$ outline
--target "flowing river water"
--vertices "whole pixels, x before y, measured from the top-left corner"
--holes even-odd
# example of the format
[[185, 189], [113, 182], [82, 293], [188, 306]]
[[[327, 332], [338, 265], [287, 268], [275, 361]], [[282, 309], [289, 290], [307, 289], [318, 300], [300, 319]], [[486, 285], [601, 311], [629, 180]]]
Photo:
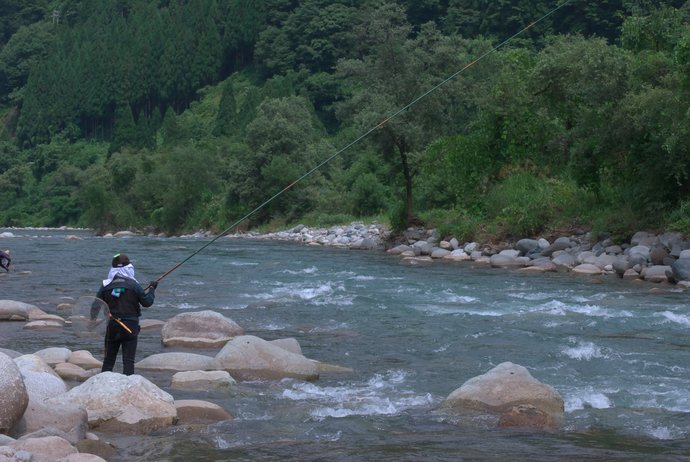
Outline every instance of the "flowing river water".
[[[324, 373], [318, 381], [307, 383], [293, 380], [241, 382], [228, 393], [170, 390], [170, 376], [145, 376], [178, 399], [203, 399], [222, 405], [235, 419], [207, 426], [176, 426], [145, 436], [101, 435], [118, 448], [117, 461], [307, 460], [408, 460], [651, 461], [690, 460], [690, 313], [687, 293], [675, 288], [620, 280], [613, 276], [596, 278], [554, 273], [534, 275], [461, 263], [437, 262], [428, 266], [405, 266], [386, 253], [307, 246], [274, 241], [221, 238], [161, 281], [154, 306], [146, 310], [143, 317], [164, 320], [186, 311], [214, 310], [234, 320], [250, 334], [269, 340], [294, 336], [308, 358], [352, 368], [352, 373]], [[15, 237], [0, 240], [0, 248], [11, 248], [14, 267], [10, 274], [0, 276], [0, 298], [32, 303], [50, 313], [57, 313], [56, 305], [96, 292], [114, 253], [128, 253], [142, 284], [156, 278], [208, 242], [200, 239], [140, 237], [103, 239], [86, 230], [10, 230]], [[442, 400], [465, 382], [507, 360], [526, 367], [535, 378], [554, 387], [564, 399], [566, 423], [562, 431], [551, 433], [498, 429], [463, 420], [438, 410]], [[0, 323], [0, 347], [27, 353], [54, 346], [88, 350], [102, 360], [102, 342], [75, 336], [69, 327], [57, 332], [25, 331], [19, 323]], [[164, 351], [158, 330], [141, 332], [137, 360]], [[66, 235], [78, 235], [81, 240], [65, 240]], [[214, 356], [216, 351], [193, 351]]]

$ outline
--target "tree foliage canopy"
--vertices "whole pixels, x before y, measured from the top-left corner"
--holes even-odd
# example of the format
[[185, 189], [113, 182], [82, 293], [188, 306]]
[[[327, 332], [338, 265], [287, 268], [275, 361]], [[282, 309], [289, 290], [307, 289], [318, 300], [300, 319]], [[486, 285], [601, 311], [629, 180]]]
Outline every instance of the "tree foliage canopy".
[[[169, 1], [125, 0], [0, 1], [0, 111], [4, 124], [0, 136], [0, 226], [80, 224], [104, 229], [150, 226], [172, 232], [202, 227], [217, 229], [259, 207], [250, 225], [386, 214], [400, 227], [443, 209], [467, 222], [486, 219], [505, 232], [535, 233], [562, 220], [598, 222], [601, 227], [626, 226], [609, 218], [623, 202], [640, 225], [666, 223], [690, 202], [690, 1], [613, 0], [560, 4], [552, 1], [367, 0]], [[495, 51], [492, 47], [523, 29], [521, 34]], [[560, 213], [541, 213], [544, 207], [558, 209]], [[301, 175], [319, 166], [306, 180]]]

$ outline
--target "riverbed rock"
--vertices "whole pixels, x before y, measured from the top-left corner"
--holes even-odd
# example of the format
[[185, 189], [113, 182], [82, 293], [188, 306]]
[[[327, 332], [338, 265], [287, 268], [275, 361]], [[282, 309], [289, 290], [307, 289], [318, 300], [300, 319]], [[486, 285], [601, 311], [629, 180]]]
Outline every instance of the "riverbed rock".
[[690, 281], [690, 258], [680, 258], [671, 265], [671, 270], [673, 279], [677, 281]]
[[466, 261], [471, 260], [471, 256], [464, 252], [464, 250], [460, 249], [454, 249], [456, 250], [452, 250], [449, 254], [442, 258], [445, 260], [458, 261]]
[[140, 319], [140, 329], [143, 331], [151, 330], [160, 329], [165, 325], [165, 321], [154, 319]]
[[269, 341], [269, 343], [284, 349], [295, 354], [302, 355], [302, 351], [301, 346], [297, 340], [297, 339], [291, 337], [289, 338], [285, 338], [277, 339]]
[[532, 239], [519, 239], [516, 244], [516, 248], [520, 253], [522, 255], [526, 255], [540, 248], [540, 244], [538, 240]]
[[97, 373], [100, 372], [100, 369], [94, 368], [87, 370], [75, 364], [69, 363], [60, 363], [55, 366], [54, 370], [63, 380], [72, 381], [83, 382]]
[[403, 258], [398, 262], [402, 265], [414, 266], [423, 265], [427, 265], [433, 263], [433, 259], [429, 256], [407, 256]]
[[72, 353], [68, 348], [62, 347], [49, 347], [36, 351], [34, 354], [39, 357], [47, 364], [53, 368], [56, 364], [67, 362], [69, 359]]
[[176, 373], [171, 377], [171, 389], [190, 390], [222, 390], [231, 388], [236, 382], [227, 371], [185, 371]]
[[657, 283], [664, 282], [668, 282], [668, 277], [666, 272], [671, 273], [671, 266], [659, 265], [653, 265], [655, 266], [650, 266], [644, 269], [641, 275], [645, 281], [653, 282]]
[[27, 321], [29, 318], [29, 308], [33, 306], [22, 302], [11, 300], [0, 300], [0, 321]]
[[522, 366], [508, 362], [504, 362], [482, 375], [472, 378], [450, 394], [442, 403], [443, 407], [459, 410], [483, 411], [500, 416], [499, 425], [528, 427], [546, 430], [552, 430], [561, 427], [564, 421], [564, 404], [562, 398], [554, 388], [537, 380]]
[[433, 250], [431, 254], [431, 258], [436, 259], [440, 259], [444, 258], [449, 255], [450, 255], [451, 251], [449, 250], [444, 249], [440, 248], [437, 248]]
[[100, 457], [94, 454], [86, 453], [82, 453], [80, 452], [75, 454], [70, 454], [67, 456], [56, 460], [55, 462], [107, 462], [106, 459]]
[[634, 234], [631, 239], [630, 242], [632, 246], [636, 246], [641, 245], [650, 248], [659, 241], [655, 234], [644, 231], [639, 231]]
[[63, 437], [68, 440], [71, 444], [75, 444], [86, 437], [86, 432], [88, 428], [88, 419], [86, 410], [75, 404], [61, 404], [47, 405], [33, 399], [29, 404], [24, 414], [18, 423], [12, 430], [11, 434], [18, 438], [24, 435], [46, 428], [55, 428], [62, 432]]
[[585, 275], [595, 275], [602, 274], [603, 270], [594, 264], [584, 263], [573, 268], [572, 271], [573, 273]]
[[29, 396], [25, 386], [21, 372], [14, 360], [3, 353], [0, 354], [0, 433], [5, 434], [19, 422], [29, 403]]
[[181, 313], [169, 319], [164, 325], [161, 331], [162, 341], [165, 346], [177, 346], [211, 348], [220, 348], [232, 338], [243, 334], [244, 330], [235, 322], [219, 313], [209, 310], [197, 312]]
[[515, 256], [497, 254], [490, 257], [490, 266], [497, 268], [518, 268], [524, 266], [522, 262], [518, 260]]
[[76, 350], [78, 351], [71, 352], [67, 360], [68, 363], [76, 365], [85, 369], [102, 368], [102, 362], [94, 357], [90, 351], [86, 350]]
[[560, 253], [552, 259], [552, 263], [557, 267], [557, 271], [570, 271], [576, 264], [576, 258], [572, 254], [565, 252]]
[[643, 245], [636, 245], [627, 250], [627, 253], [630, 264], [631, 267], [638, 264], [644, 266], [646, 266], [649, 256], [651, 248]]
[[572, 244], [570, 238], [566, 237], [559, 237], [551, 244], [540, 252], [542, 256], [551, 256], [554, 252], [570, 248]]
[[235, 338], [226, 344], [215, 357], [221, 363], [221, 367], [237, 379], [244, 380], [278, 380], [284, 378], [294, 378], [304, 380], [316, 380], [319, 376], [318, 369], [314, 362], [301, 355], [290, 352], [267, 341], [251, 335], [246, 335]]
[[176, 400], [175, 403], [179, 424], [186, 424], [209, 423], [230, 420], [233, 418], [231, 414], [217, 404], [206, 401], [193, 399], [194, 400]]
[[0, 348], [0, 353], [3, 353], [13, 359], [15, 358], [23, 355], [24, 354], [17, 351], [3, 348]]
[[140, 375], [128, 376], [111, 372], [103, 372], [91, 378], [60, 396], [45, 401], [46, 405], [61, 404], [76, 404], [86, 409], [90, 428], [107, 432], [111, 431], [132, 434], [145, 434], [171, 425], [177, 420], [173, 397]]
[[36, 401], [41, 402], [48, 398], [63, 394], [67, 391], [67, 387], [63, 380], [55, 373], [53, 369], [38, 356], [34, 354], [24, 355], [14, 359], [14, 361], [21, 372], [23, 379], [30, 401]]
[[53, 331], [62, 329], [64, 326], [64, 321], [50, 320], [38, 320], [36, 321], [30, 321], [26, 323], [23, 327], [24, 330], [45, 331]]
[[70, 455], [78, 453], [77, 449], [65, 439], [57, 436], [48, 436], [44, 437], [21, 439], [14, 442], [8, 446], [18, 451], [25, 451], [33, 454], [32, 461], [39, 462], [53, 462]]
[[200, 354], [180, 352], [170, 352], [151, 355], [136, 363], [136, 368], [144, 370], [171, 371], [179, 372], [184, 371], [221, 370], [221, 365], [216, 358]]
[[[76, 446], [80, 453], [86, 456], [91, 456], [96, 457], [87, 459], [83, 462], [91, 462], [108, 461], [115, 457], [117, 453], [117, 449], [112, 444], [102, 440], [89, 438], [87, 433], [87, 439], [82, 440], [77, 443]], [[67, 460], [64, 462], [73, 462], [68, 460]], [[74, 462], [80, 462], [79, 460]]]

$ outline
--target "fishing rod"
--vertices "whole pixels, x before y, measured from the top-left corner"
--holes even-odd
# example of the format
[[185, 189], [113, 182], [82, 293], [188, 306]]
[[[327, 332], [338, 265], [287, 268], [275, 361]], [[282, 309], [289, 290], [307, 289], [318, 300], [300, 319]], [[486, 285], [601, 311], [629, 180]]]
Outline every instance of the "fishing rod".
[[395, 111], [375, 125], [371, 127], [333, 154], [306, 172], [302, 175], [233, 223], [211, 240], [158, 277], [155, 281], [157, 283], [219, 239], [227, 234], [234, 228], [306, 178], [310, 176], [316, 171], [368, 136], [408, 110], [425, 98], [452, 80], [460, 74], [497, 51], [502, 47], [537, 24], [549, 17], [571, 2], [573, 0], [566, 0], [542, 16], [475, 59], [439, 83], [423, 93], [406, 105]]

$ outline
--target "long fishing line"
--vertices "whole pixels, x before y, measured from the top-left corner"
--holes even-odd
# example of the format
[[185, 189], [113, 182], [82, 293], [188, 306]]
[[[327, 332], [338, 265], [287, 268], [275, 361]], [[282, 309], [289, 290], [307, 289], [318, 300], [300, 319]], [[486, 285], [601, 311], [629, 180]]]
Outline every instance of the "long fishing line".
[[475, 59], [451, 75], [387, 117], [361, 134], [339, 150], [309, 170], [246, 214], [234, 222], [218, 235], [157, 278], [155, 282], [158, 282], [188, 261], [250, 217], [287, 191], [344, 152], [367, 137], [372, 133], [414, 106], [422, 100], [452, 80], [460, 74], [500, 49], [514, 39], [545, 19], [552, 15], [571, 2], [573, 0], [566, 0], [542, 16]]

